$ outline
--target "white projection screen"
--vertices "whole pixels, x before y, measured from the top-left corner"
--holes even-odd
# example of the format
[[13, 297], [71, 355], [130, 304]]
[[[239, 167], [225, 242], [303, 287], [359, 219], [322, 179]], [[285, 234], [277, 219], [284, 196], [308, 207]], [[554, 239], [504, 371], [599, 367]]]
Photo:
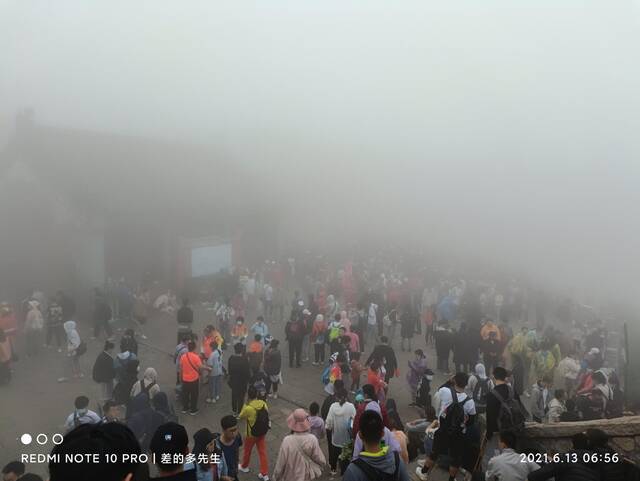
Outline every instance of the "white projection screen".
[[191, 277], [195, 278], [215, 274], [222, 270], [229, 270], [232, 264], [232, 247], [230, 243], [211, 246], [195, 247], [191, 249]]

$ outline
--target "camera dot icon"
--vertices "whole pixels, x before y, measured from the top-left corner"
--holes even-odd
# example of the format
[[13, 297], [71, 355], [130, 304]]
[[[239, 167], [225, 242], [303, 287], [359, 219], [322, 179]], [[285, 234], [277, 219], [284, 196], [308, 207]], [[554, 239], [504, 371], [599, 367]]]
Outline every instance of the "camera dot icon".
[[25, 433], [20, 437], [20, 441], [21, 441], [23, 445], [28, 445], [32, 443], [33, 439], [31, 435], [27, 433]]

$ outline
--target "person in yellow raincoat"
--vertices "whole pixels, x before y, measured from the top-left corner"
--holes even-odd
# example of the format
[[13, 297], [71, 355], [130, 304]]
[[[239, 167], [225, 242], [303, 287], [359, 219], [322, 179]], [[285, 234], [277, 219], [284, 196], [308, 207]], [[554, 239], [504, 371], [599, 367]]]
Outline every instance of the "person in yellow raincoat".
[[539, 380], [544, 378], [553, 379], [556, 367], [557, 367], [560, 361], [560, 357], [559, 346], [556, 344], [552, 346], [548, 341], [543, 341], [540, 346], [540, 349], [535, 352], [532, 361], [529, 375], [531, 379]]
[[525, 327], [511, 339], [507, 346], [506, 351], [510, 358], [511, 369], [513, 373], [514, 381], [514, 389], [520, 394], [524, 392], [525, 386], [528, 386], [528, 378], [533, 352], [528, 343], [526, 338], [528, 329]]

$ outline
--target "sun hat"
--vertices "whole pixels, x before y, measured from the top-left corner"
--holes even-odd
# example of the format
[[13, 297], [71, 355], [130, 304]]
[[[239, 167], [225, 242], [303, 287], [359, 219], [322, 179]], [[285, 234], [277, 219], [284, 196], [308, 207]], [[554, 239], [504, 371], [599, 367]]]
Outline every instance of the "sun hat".
[[287, 418], [287, 425], [291, 431], [296, 432], [305, 432], [310, 430], [310, 423], [308, 419], [308, 415], [304, 409], [298, 408], [293, 411]]

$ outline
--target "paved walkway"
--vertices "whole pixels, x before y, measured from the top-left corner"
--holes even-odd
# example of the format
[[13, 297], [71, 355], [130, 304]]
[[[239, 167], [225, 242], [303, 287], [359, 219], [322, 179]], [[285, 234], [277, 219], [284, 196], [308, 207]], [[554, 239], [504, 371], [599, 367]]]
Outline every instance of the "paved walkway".
[[[0, 397], [3, 410], [0, 419], [0, 451], [2, 455], [1, 464], [17, 458], [22, 453], [48, 453], [53, 444], [23, 446], [20, 442], [20, 437], [23, 433], [51, 435], [63, 431], [62, 427], [67, 415], [73, 411], [73, 402], [76, 396], [84, 394], [92, 399], [91, 409], [96, 409], [99, 389], [90, 377], [93, 363], [103, 344], [102, 340], [88, 340], [88, 350], [82, 361], [85, 378], [62, 384], [55, 382], [62, 372], [63, 356], [54, 349], [44, 349], [38, 357], [30, 359], [24, 357], [15, 365], [14, 381], [7, 387], [0, 388]], [[325, 396], [320, 379], [322, 368], [313, 366], [308, 362], [298, 369], [288, 369], [288, 349], [286, 343], [282, 343], [284, 384], [280, 390], [281, 397], [276, 400], [269, 400], [269, 404], [273, 427], [268, 436], [268, 451], [270, 463], [275, 464], [280, 441], [288, 432], [286, 425], [286, 416], [297, 406], [308, 407], [313, 400], [321, 403]], [[172, 393], [175, 382], [175, 371], [172, 359], [175, 343], [176, 324], [173, 316], [159, 315], [150, 321], [143, 329], [149, 340], [140, 341], [139, 356], [141, 360], [141, 373], [147, 367], [154, 367], [159, 373], [159, 386], [168, 393]], [[219, 419], [230, 412], [230, 394], [227, 389], [219, 403], [214, 405], [200, 404], [200, 413], [196, 416], [180, 415], [180, 422], [184, 424], [190, 434], [203, 427], [207, 427], [215, 432], [219, 431]], [[391, 380], [390, 397], [395, 398], [404, 422], [418, 416], [417, 410], [409, 407], [410, 397], [404, 377], [408, 360], [413, 354], [399, 352], [396, 344], [402, 378]], [[211, 323], [213, 314], [209, 311], [199, 309], [196, 313], [195, 332], [201, 332], [206, 324]], [[270, 329], [276, 338], [283, 339], [284, 322], [275, 324], [270, 322]], [[88, 323], [79, 321], [79, 330], [82, 337], [87, 340], [92, 332]], [[32, 465], [27, 469], [42, 475], [46, 474], [46, 465]], [[415, 335], [413, 348], [424, 347], [424, 338]], [[430, 365], [435, 365], [433, 348], [429, 348], [428, 353]], [[241, 480], [258, 479], [252, 474], [241, 474]], [[257, 455], [250, 465], [254, 472], [257, 468]], [[445, 378], [438, 376], [434, 385]], [[326, 452], [326, 441], [322, 445]]]

